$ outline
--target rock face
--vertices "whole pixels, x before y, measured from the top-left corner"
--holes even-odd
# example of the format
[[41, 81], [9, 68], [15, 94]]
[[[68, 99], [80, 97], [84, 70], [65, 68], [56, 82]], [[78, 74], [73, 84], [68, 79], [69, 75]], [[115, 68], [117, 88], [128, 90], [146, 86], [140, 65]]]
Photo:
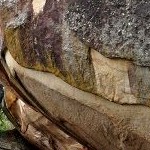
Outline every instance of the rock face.
[[[37, 150], [53, 150], [57, 149], [66, 150], [86, 150], [86, 148], [85, 148], [74, 139], [62, 131], [54, 124], [40, 113], [34, 108], [27, 104], [23, 102], [21, 97], [13, 88], [8, 81], [8, 80], [3, 72], [1, 66], [0, 68], [0, 121], [0, 150], [6, 150], [4, 149], [13, 150], [28, 150], [32, 149]], [[6, 103], [6, 107], [4, 109], [4, 102]], [[30, 144], [26, 141], [27, 139], [30, 143]], [[18, 133], [20, 132], [21, 134]]]
[[90, 149], [95, 150], [150, 150], [150, 138], [149, 134], [150, 126], [150, 114], [149, 116], [150, 111], [149, 107], [141, 106], [137, 105], [121, 105], [111, 102], [110, 102], [103, 98], [90, 93], [85, 92], [74, 87], [69, 85], [59, 78], [50, 73], [46, 73], [28, 69], [24, 68], [17, 64], [11, 56], [7, 53], [6, 59], [10, 68], [15, 70], [18, 76], [21, 80], [26, 89], [31, 92], [45, 112], [49, 116], [56, 119], [56, 120], [63, 128], [76, 137], [79, 141], [85, 145]]
[[149, 10], [150, 2], [146, 1], [140, 1], [136, 0], [132, 1], [95, 1], [91, 0], [87, 1], [75, 0], [70, 1], [64, 0], [57, 1], [49, 0], [29, 1], [31, 0], [21, 1], [8, 1], [1, 2], [1, 21], [4, 40], [5, 45], [17, 62], [22, 66], [33, 69], [52, 73], [61, 78], [69, 84], [78, 88], [104, 97], [109, 100], [121, 103], [140, 104], [149, 105], [149, 63], [150, 59], [149, 42]]
[[75, 0], [71, 2], [68, 8], [67, 19], [69, 23], [70, 29], [76, 32], [77, 36], [85, 43], [99, 52], [108, 57], [115, 58], [123, 58], [134, 61], [134, 63], [143, 66], [150, 66], [150, 50], [149, 52], [150, 46], [149, 44], [150, 40], [150, 24], [149, 26], [150, 20], [150, 2], [146, 0], [142, 1], [136, 0], [131, 1], [121, 0]]
[[[78, 38], [70, 31], [64, 18], [66, 6], [66, 2], [62, 0], [60, 1], [46, 1], [40, 0], [39, 4], [44, 7], [40, 8], [37, 6], [37, 2], [28, 0], [27, 2], [21, 3], [21, 1], [7, 1], [2, 5], [2, 9], [1, 16], [3, 24], [5, 39], [7, 48], [10, 49], [11, 53], [18, 63], [26, 67], [31, 68], [38, 70], [44, 71], [48, 71], [60, 77], [69, 83], [75, 86], [89, 91], [93, 91], [94, 87], [94, 73], [92, 65], [90, 61], [89, 49], [87, 46], [80, 42]], [[12, 9], [12, 11], [9, 10]]]
[[[149, 109], [144, 106], [139, 107], [139, 104], [150, 106], [150, 49], [150, 2], [147, 0], [134, 0], [130, 1], [120, 0], [43, 0], [6, 0], [1, 2], [0, 13], [0, 21], [2, 33], [0, 34], [3, 48], [1, 57], [5, 59], [8, 66], [13, 76], [17, 75], [17, 78], [36, 99], [43, 109], [45, 108], [56, 120], [64, 123], [63, 125], [80, 139], [84, 139], [84, 143], [89, 144], [91, 148], [109, 150], [126, 149], [128, 150], [149, 149], [149, 133], [148, 123], [149, 117], [148, 115]], [[131, 104], [128, 106], [121, 106], [121, 104]], [[96, 113], [96, 119], [92, 121]], [[105, 120], [103, 124], [100, 120]], [[138, 143], [136, 148], [134, 143]], [[41, 89], [37, 89], [38, 85]], [[102, 135], [103, 131], [106, 135]], [[68, 113], [67, 109], [71, 110]], [[107, 134], [110, 130], [110, 135]], [[99, 131], [101, 132], [96, 136]], [[109, 148], [109, 142], [111, 143]]]

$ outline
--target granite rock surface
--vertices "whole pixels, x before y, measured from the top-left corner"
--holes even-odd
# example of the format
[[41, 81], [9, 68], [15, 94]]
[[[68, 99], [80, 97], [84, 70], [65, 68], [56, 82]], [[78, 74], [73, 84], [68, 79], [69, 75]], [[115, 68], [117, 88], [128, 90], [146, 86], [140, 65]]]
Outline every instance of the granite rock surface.
[[[0, 2], [0, 19], [1, 55], [5, 60], [13, 76], [17, 75], [18, 78], [29, 92], [32, 93], [39, 103], [55, 118], [62, 119], [65, 127], [85, 142], [89, 144], [92, 148], [110, 150], [109, 142], [113, 150], [121, 149], [148, 150], [149, 146], [148, 123], [149, 117], [148, 113], [150, 104], [150, 47], [150, 2], [147, 0], [134, 0], [130, 1], [120, 0], [40, 0], [6, 0]], [[35, 88], [36, 83], [41, 89]], [[112, 133], [108, 137], [108, 130]], [[42, 75], [42, 79], [39, 82], [40, 75]], [[57, 78], [60, 82], [53, 80]], [[97, 131], [101, 132], [96, 136]], [[41, 92], [45, 90], [45, 95]], [[98, 145], [100, 140], [102, 145]], [[68, 113], [67, 109], [71, 110]], [[101, 133], [106, 133], [104, 136]], [[42, 97], [45, 97], [43, 101]]]
[[41, 71], [52, 73], [59, 77], [69, 84], [82, 90], [87, 91], [106, 98], [108, 100], [120, 103], [137, 104], [142, 104], [149, 105], [149, 61], [150, 57], [149, 42], [149, 8], [150, 4], [148, 0], [140, 1], [136, 0], [132, 1], [115, 1], [89, 0], [89, 1], [73, 0], [69, 1], [65, 0], [58, 1], [48, 0], [29, 1], [31, 0], [21, 1], [14, 1], [9, 0], [1, 2], [1, 34], [4, 47], [9, 50], [11, 54], [20, 65], [29, 68]]

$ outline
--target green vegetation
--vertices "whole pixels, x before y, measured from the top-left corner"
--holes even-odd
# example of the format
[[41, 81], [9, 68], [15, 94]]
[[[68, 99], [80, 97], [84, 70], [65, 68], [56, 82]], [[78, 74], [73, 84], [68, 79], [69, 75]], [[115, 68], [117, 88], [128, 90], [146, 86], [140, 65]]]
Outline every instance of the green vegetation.
[[0, 110], [0, 132], [1, 132], [13, 129], [13, 125], [11, 123], [7, 118], [5, 114], [3, 112], [1, 108]]

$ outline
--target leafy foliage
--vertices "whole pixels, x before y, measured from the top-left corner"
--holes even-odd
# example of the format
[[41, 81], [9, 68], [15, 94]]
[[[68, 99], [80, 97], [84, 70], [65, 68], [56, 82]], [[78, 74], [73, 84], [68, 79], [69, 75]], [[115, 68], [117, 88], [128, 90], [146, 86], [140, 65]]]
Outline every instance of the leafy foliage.
[[8, 130], [13, 129], [13, 125], [11, 123], [7, 118], [5, 114], [3, 112], [1, 108], [0, 111], [0, 132], [2, 132]]

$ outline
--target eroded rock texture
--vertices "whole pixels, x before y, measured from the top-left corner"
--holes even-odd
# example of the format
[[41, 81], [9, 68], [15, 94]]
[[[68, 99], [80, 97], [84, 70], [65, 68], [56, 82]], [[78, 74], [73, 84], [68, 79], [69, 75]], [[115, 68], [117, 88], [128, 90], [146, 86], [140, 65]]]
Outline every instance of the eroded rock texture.
[[32, 107], [29, 105], [25, 103], [20, 99], [16, 97], [17, 96], [13, 94], [15, 93], [11, 93], [7, 91], [5, 92], [6, 94], [5, 99], [7, 111], [9, 111], [10, 114], [8, 118], [13, 121], [14, 125], [17, 123], [18, 123], [19, 129], [23, 137], [24, 137], [34, 145], [40, 150], [66, 150], [86, 150], [84, 147], [75, 140], [68, 135], [66, 134], [62, 131], [54, 124], [40, 113]]
[[35, 1], [28, 0], [24, 1], [18, 0], [14, 1], [8, 0], [1, 2], [1, 24], [2, 34], [5, 45], [15, 59], [20, 65], [37, 70], [50, 72], [61, 78], [69, 84], [78, 88], [104, 97], [111, 101], [122, 103], [144, 104], [149, 105], [149, 64], [150, 60], [149, 41], [149, 28], [150, 2], [145, 0], [141, 1], [136, 0], [130, 1], [114, 1], [98, 0], [94, 1], [76, 0], [69, 1], [65, 0], [56, 1], [52, 0], [41, 0]]
[[[147, 0], [133, 0], [131, 1], [119, 0], [27, 0], [6, 0], [1, 2], [0, 13], [2, 34], [0, 32], [2, 46], [1, 51], [5, 51], [2, 56], [6, 61], [6, 63], [15, 79], [15, 74], [28, 91], [34, 96], [40, 106], [51, 116], [57, 120], [59, 124], [63, 124], [62, 126], [78, 139], [92, 149], [115, 150], [146, 150], [150, 149], [149, 122], [149, 107], [135, 105], [123, 106], [119, 104], [141, 104], [150, 106], [150, 49], [150, 29], [150, 2]], [[112, 103], [117, 102], [117, 104]]]
[[137, 64], [143, 66], [150, 66], [150, 43], [149, 45], [150, 39], [150, 24], [149, 26], [150, 20], [150, 2], [147, 0], [142, 1], [136, 0], [131, 1], [121, 0], [76, 0], [69, 5], [67, 16], [67, 20], [69, 23], [71, 29], [76, 32], [77, 36], [84, 42], [98, 51], [108, 57], [114, 58], [114, 57], [127, 59], [132, 60]]
[[1, 11], [5, 39], [7, 48], [9, 49], [11, 53], [18, 63], [24, 66], [29, 68], [33, 68], [37, 70], [47, 71], [51, 72], [60, 77], [69, 83], [75, 86], [89, 91], [93, 91], [94, 87], [94, 73], [92, 65], [90, 61], [89, 48], [81, 42], [79, 40], [69, 29], [68, 25], [64, 19], [65, 11], [67, 7], [67, 3], [63, 0], [59, 1], [48, 0], [44, 2], [40, 0], [38, 5], [34, 0], [33, 2], [29, 1], [22, 3], [24, 2], [18, 1], [12, 2], [6, 1], [2, 6], [2, 13]]
[[[34, 108], [27, 104], [21, 99], [23, 99], [20, 94], [15, 91], [15, 89], [9, 81], [4, 72], [3, 68], [0, 63], [0, 150], [54, 150], [58, 149], [63, 150], [87, 150], [84, 146], [80, 144], [74, 139], [67, 134], [66, 134], [61, 130], [54, 124]], [[3, 109], [3, 113], [2, 115], [2, 111]], [[5, 102], [6, 106], [4, 104]], [[3, 115], [6, 114], [6, 116]]]
[[89, 93], [83, 91], [73, 87], [68, 84], [59, 78], [50, 73], [45, 73], [37, 71], [24, 68], [17, 64], [12, 57], [8, 57], [8, 53], [5, 59], [12, 61], [8, 62], [10, 68], [15, 70], [21, 80], [23, 84], [34, 96], [43, 108], [43, 110], [47, 110], [45, 113], [53, 117], [66, 129], [76, 137], [79, 141], [87, 146], [91, 150], [149, 150], [150, 146], [150, 137], [149, 133], [150, 127], [150, 114], [149, 116], [150, 111], [149, 107], [144, 106], [128, 105], [122, 105], [111, 102], [99, 96]]

